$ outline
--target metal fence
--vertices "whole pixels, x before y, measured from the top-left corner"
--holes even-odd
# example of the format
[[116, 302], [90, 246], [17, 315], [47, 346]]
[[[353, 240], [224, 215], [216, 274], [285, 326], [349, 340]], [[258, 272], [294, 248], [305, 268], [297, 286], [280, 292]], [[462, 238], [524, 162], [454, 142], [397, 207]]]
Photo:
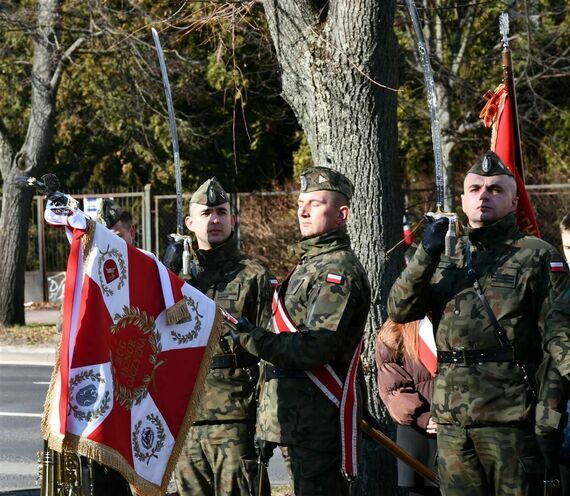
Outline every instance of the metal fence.
[[[236, 229], [244, 252], [267, 266], [278, 275], [285, 273], [288, 265], [285, 248], [299, 236], [295, 218], [297, 192], [262, 192], [258, 193], [238, 193], [229, 196], [233, 211], [237, 214], [238, 221]], [[176, 195], [151, 195], [150, 186], [143, 191], [131, 192], [113, 192], [72, 195], [79, 200], [87, 198], [112, 198], [130, 211], [136, 228], [138, 246], [154, 252], [161, 257], [172, 233], [176, 232]], [[47, 276], [65, 270], [67, 262], [68, 242], [64, 232], [58, 229], [46, 228], [43, 222], [38, 223], [38, 219], [43, 217], [44, 199], [36, 195], [32, 207], [26, 270], [38, 272], [42, 275], [45, 294], [52, 285], [56, 293], [62, 286], [61, 276]], [[562, 217], [570, 211], [570, 184], [527, 185], [531, 201], [536, 213], [543, 239], [560, 249], [559, 223]], [[425, 212], [434, 208], [433, 189], [410, 189], [405, 191], [407, 209], [412, 225], [417, 225]], [[189, 195], [185, 195], [185, 209], [188, 205]]]

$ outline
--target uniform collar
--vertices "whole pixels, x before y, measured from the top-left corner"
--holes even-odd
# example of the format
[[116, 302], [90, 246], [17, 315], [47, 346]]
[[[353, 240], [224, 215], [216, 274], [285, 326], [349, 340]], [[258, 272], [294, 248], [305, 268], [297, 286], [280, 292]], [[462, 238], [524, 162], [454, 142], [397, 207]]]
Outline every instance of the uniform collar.
[[487, 226], [476, 228], [467, 227], [466, 232], [469, 238], [472, 243], [490, 247], [512, 239], [520, 232], [517, 225], [515, 213], [511, 213], [506, 216]]
[[348, 234], [346, 228], [332, 230], [317, 236], [303, 239], [289, 248], [291, 255], [296, 259], [306, 260], [315, 256], [342, 249], [350, 249], [350, 239]]
[[221, 244], [211, 249], [207, 250], [200, 249], [196, 250], [196, 257], [200, 266], [204, 267], [215, 267], [229, 260], [235, 259], [239, 257], [240, 253], [237, 242], [237, 237], [233, 231], [229, 238]]

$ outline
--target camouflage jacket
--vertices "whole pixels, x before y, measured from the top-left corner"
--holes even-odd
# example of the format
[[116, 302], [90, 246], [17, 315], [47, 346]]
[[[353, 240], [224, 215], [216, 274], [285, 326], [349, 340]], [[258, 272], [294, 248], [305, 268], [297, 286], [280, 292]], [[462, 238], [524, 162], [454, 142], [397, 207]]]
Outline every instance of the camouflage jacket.
[[[271, 314], [271, 301], [272, 291], [270, 281], [272, 277], [265, 268], [241, 254], [237, 246], [237, 238], [233, 235], [228, 241], [210, 250], [197, 250], [192, 261], [190, 276], [184, 277], [189, 283], [214, 300], [222, 308], [237, 318], [243, 314], [252, 322], [261, 326], [268, 325]], [[212, 368], [207, 376], [200, 409], [195, 421], [201, 423], [232, 421], [249, 419], [254, 421], [256, 409], [255, 390], [259, 374], [258, 360], [234, 344], [227, 327], [215, 351], [215, 356], [235, 354], [238, 359], [248, 363], [248, 367], [230, 368]]]
[[545, 342], [546, 340], [546, 348], [552, 356], [562, 375], [570, 378], [570, 287], [568, 284], [566, 288], [553, 304], [547, 318]]
[[541, 367], [540, 374], [544, 385], [541, 389], [537, 406], [535, 431], [539, 435], [551, 437], [558, 435], [560, 430], [567, 424], [567, 402], [570, 396], [570, 289], [567, 283], [566, 288], [553, 303], [546, 319], [545, 340], [545, 348], [549, 353]]
[[[421, 246], [391, 289], [388, 302], [389, 316], [398, 323], [421, 319], [427, 312], [431, 312], [438, 350], [467, 349], [491, 349], [500, 347], [493, 325], [468, 278], [464, 252], [467, 239], [470, 240], [473, 264], [484, 293], [498, 321], [506, 332], [508, 340], [514, 345], [516, 357], [525, 363], [533, 378], [542, 359], [542, 342], [545, 318], [550, 305], [567, 282], [568, 273], [552, 271], [551, 262], [561, 262], [560, 254], [549, 244], [537, 238], [520, 232], [517, 227], [515, 216], [511, 214], [491, 225], [477, 229], [467, 229], [467, 235], [458, 240], [457, 257], [451, 258], [442, 255], [440, 259], [432, 259]], [[520, 368], [512, 362], [489, 362], [460, 366], [453, 364], [439, 364], [432, 401], [432, 414], [436, 422], [463, 426], [503, 424], [517, 422], [534, 422], [534, 400], [526, 385]]]
[[[362, 335], [370, 305], [370, 288], [366, 273], [350, 246], [348, 234], [342, 229], [304, 240], [293, 247], [293, 252], [301, 260], [279, 291], [289, 316], [298, 328], [298, 332], [275, 334], [259, 327], [239, 337], [246, 349], [295, 377], [265, 378], [271, 365], [264, 363], [258, 413], [257, 432], [261, 439], [283, 444], [303, 446], [320, 451], [335, 451], [340, 449], [339, 410], [301, 371], [313, 369], [329, 363], [343, 379], [357, 344]], [[330, 274], [340, 276], [336, 278], [326, 277]]]

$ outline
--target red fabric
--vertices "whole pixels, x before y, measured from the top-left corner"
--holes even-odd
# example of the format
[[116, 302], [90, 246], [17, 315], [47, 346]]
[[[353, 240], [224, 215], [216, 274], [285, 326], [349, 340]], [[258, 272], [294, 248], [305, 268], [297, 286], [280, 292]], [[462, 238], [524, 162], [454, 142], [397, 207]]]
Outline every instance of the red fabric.
[[[63, 326], [59, 366], [50, 389], [42, 426], [44, 436], [52, 449], [74, 451], [118, 470], [142, 493], [151, 496], [163, 494], [188, 429], [194, 417], [198, 400], [196, 392], [208, 369], [208, 364], [204, 362], [208, 343], [216, 341], [211, 335], [216, 318], [216, 304], [170, 272], [150, 255], [129, 245], [99, 224], [90, 230], [90, 239], [84, 243], [85, 229], [75, 226], [66, 277]], [[179, 305], [171, 305], [186, 300], [190, 318], [185, 321]], [[180, 325], [167, 325], [172, 316], [180, 321]], [[52, 215], [51, 222], [66, 222]], [[82, 242], [88, 251], [82, 254]], [[199, 319], [195, 308], [200, 305]]]
[[480, 116], [487, 128], [492, 125], [493, 129], [491, 144], [491, 148], [501, 159], [515, 177], [519, 199], [517, 210], [517, 222], [520, 229], [540, 238], [540, 233], [536, 219], [521, 173], [524, 164], [520, 163], [522, 153], [518, 152], [513, 123], [513, 103], [506, 84], [501, 84], [492, 95], [487, 95], [489, 101], [481, 112]]

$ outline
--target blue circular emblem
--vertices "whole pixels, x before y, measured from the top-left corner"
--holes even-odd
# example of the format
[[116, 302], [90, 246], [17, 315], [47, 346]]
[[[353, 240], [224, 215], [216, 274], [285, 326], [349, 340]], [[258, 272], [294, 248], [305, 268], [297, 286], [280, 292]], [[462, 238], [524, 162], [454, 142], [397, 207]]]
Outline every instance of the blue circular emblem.
[[89, 384], [84, 387], [78, 390], [76, 397], [77, 404], [83, 407], [88, 407], [94, 404], [97, 400], [98, 395], [97, 394], [97, 387], [93, 384]]

